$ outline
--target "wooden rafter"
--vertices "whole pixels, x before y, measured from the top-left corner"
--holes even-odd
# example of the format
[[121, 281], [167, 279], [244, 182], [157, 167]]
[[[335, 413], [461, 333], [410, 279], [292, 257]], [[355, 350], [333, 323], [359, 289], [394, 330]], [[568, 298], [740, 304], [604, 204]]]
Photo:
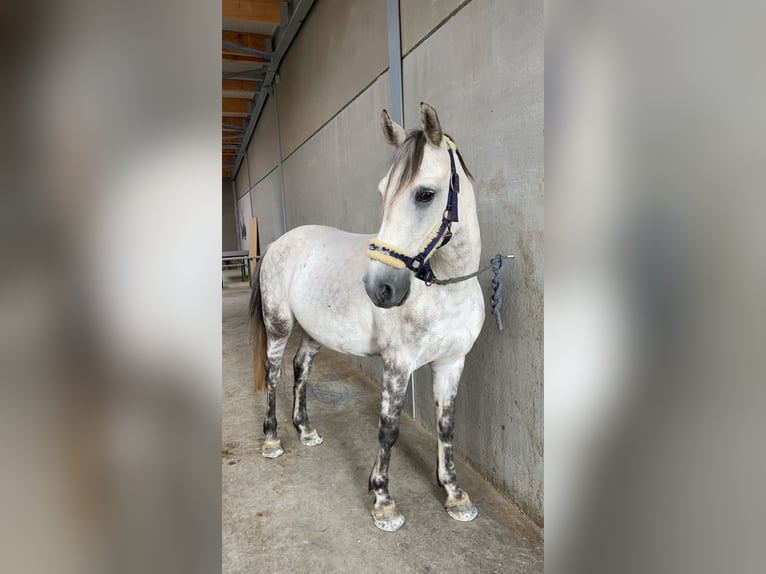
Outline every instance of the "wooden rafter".
[[233, 114], [249, 114], [248, 104], [251, 100], [244, 98], [228, 98], [224, 97], [222, 100], [222, 112], [224, 115]]
[[222, 124], [226, 124], [241, 127], [245, 127], [245, 118], [237, 117], [233, 117], [227, 116], [222, 118]]
[[[257, 69], [268, 58], [268, 35], [226, 30], [222, 30], [222, 40], [226, 45], [222, 50], [222, 61], [227, 62], [242, 62], [254, 64], [253, 69]], [[222, 16], [224, 21], [235, 20], [275, 25], [281, 25], [283, 12], [280, 0], [222, 0]], [[256, 82], [251, 80], [224, 78], [222, 84], [222, 92], [241, 92], [237, 95], [248, 95], [250, 98], [234, 97], [222, 97], [222, 126], [236, 126], [243, 129], [247, 124], [247, 115], [252, 104], [252, 96], [257, 93]], [[236, 160], [239, 149], [231, 149], [231, 145], [240, 145], [243, 138], [243, 132], [222, 127], [222, 146], [222, 160], [224, 164], [233, 164]], [[230, 165], [224, 165], [222, 169], [222, 177], [230, 179], [234, 170]], [[256, 53], [245, 53], [256, 49]], [[257, 52], [267, 52], [265, 55]]]
[[243, 54], [228, 50], [223, 49], [222, 54], [222, 60], [225, 61], [238, 62], [261, 63], [267, 61], [257, 56]]
[[280, 14], [280, 0], [222, 0], [222, 15], [223, 19], [240, 20], [278, 25], [281, 21]]
[[231, 43], [248, 48], [262, 51], [266, 51], [266, 42], [269, 36], [261, 34], [249, 33], [224, 30], [222, 32], [222, 41]]
[[251, 92], [255, 92], [255, 82], [251, 80], [231, 79], [222, 79], [222, 90], [225, 91]]

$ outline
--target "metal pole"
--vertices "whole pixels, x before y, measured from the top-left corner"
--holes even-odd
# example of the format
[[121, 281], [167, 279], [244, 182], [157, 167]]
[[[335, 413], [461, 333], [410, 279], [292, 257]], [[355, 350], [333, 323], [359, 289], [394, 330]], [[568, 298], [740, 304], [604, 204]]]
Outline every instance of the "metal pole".
[[240, 246], [240, 239], [239, 231], [240, 233], [239, 222], [239, 213], [237, 193], [236, 186], [236, 181], [232, 180], [231, 185], [231, 191], [233, 196], [234, 204], [234, 209], [235, 223], [234, 227], [235, 237], [235, 246], [238, 247]]
[[399, 0], [387, 0], [388, 49], [390, 82], [391, 104], [390, 115], [392, 119], [403, 126], [402, 64], [401, 55], [401, 40], [400, 19]]
[[[392, 119], [403, 126], [403, 97], [400, 18], [400, 9], [399, 0], [387, 0], [387, 19], [390, 97], [390, 108], [389, 112]], [[411, 373], [405, 397], [405, 408], [414, 418], [415, 414], [415, 401], [414, 394], [415, 379]]]

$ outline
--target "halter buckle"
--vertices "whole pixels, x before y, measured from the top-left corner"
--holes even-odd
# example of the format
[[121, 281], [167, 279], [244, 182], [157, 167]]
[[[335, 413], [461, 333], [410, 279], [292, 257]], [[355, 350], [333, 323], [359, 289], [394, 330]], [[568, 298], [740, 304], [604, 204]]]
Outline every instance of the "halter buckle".
[[451, 189], [457, 193], [459, 193], [460, 190], [459, 185], [459, 176], [457, 172], [453, 170], [451, 178]]

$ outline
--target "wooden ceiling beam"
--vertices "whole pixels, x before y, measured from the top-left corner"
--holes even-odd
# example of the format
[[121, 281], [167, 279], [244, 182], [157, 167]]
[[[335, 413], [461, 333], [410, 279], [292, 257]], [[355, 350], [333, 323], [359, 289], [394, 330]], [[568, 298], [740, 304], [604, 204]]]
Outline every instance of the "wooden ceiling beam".
[[226, 124], [245, 128], [245, 119], [237, 117], [222, 117], [222, 124]]
[[227, 91], [251, 92], [255, 92], [255, 82], [251, 80], [231, 79], [222, 79], [222, 90]]
[[222, 30], [222, 41], [231, 43], [248, 48], [261, 51], [267, 51], [267, 41], [271, 36], [260, 34]]
[[249, 99], [241, 98], [232, 98], [222, 97], [222, 111], [224, 115], [229, 114], [249, 114]]
[[281, 23], [280, 0], [222, 0], [222, 15], [223, 19], [239, 20], [278, 25]]
[[258, 63], [262, 63], [266, 62], [266, 60], [257, 56], [248, 55], [235, 52], [227, 49], [222, 49], [222, 61], [239, 62]]

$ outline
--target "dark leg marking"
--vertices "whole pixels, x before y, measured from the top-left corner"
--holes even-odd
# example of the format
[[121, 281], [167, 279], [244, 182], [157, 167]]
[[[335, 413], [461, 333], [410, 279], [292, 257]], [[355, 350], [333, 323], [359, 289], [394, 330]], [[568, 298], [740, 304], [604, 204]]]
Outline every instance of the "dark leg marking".
[[281, 317], [276, 311], [268, 312], [264, 311], [264, 321], [267, 331], [267, 358], [265, 363], [267, 384], [267, 412], [263, 427], [265, 438], [262, 448], [262, 455], [267, 458], [275, 458], [284, 453], [277, 432], [276, 405], [276, 393], [281, 371], [281, 364], [286, 343], [292, 329], [292, 317], [289, 313]]
[[294, 373], [294, 383], [293, 394], [294, 398], [293, 413], [293, 424], [300, 433], [303, 444], [310, 446], [321, 444], [323, 439], [309, 422], [306, 403], [306, 386], [310, 373], [313, 360], [320, 348], [320, 344], [307, 335], [305, 335], [293, 361]]
[[277, 432], [276, 405], [276, 400], [277, 384], [279, 380], [280, 372], [280, 362], [267, 359], [266, 363], [267, 387], [267, 413], [263, 425], [265, 440], [262, 449], [262, 456], [269, 458], [275, 458], [284, 453]]
[[265, 365], [267, 382], [267, 414], [263, 424], [263, 430], [267, 440], [277, 438], [276, 399], [276, 382], [279, 376], [279, 365], [273, 365], [267, 360]]
[[437, 472], [437, 476], [439, 484], [444, 487], [452, 494], [459, 497], [458, 493], [462, 492], [458, 484], [454, 463], [453, 449], [452, 445], [454, 436], [455, 420], [454, 415], [455, 409], [454, 400], [442, 405], [441, 414], [437, 423], [438, 431], [439, 446], [441, 450], [441, 464], [438, 465]]
[[455, 398], [463, 368], [463, 359], [454, 362], [432, 364], [436, 413], [437, 419], [438, 448], [437, 455], [437, 481], [447, 491], [447, 500], [445, 504], [448, 513], [458, 521], [470, 521], [476, 517], [477, 511], [467, 494], [459, 486], [454, 463], [453, 444], [455, 425]]
[[375, 464], [372, 469], [369, 481], [369, 488], [370, 492], [375, 492], [386, 499], [390, 500], [388, 492], [388, 475], [390, 460], [391, 450], [397, 439], [399, 434], [401, 406], [396, 413], [392, 415], [381, 415], [379, 422], [379, 453]]
[[371, 471], [368, 483], [370, 491], [375, 494], [375, 502], [372, 513], [374, 522], [377, 527], [389, 531], [397, 530], [404, 524], [404, 518], [396, 509], [395, 504], [389, 493], [389, 468], [391, 451], [399, 436], [400, 419], [408, 380], [408, 373], [386, 369], [383, 376], [381, 412], [379, 422], [379, 452]]

